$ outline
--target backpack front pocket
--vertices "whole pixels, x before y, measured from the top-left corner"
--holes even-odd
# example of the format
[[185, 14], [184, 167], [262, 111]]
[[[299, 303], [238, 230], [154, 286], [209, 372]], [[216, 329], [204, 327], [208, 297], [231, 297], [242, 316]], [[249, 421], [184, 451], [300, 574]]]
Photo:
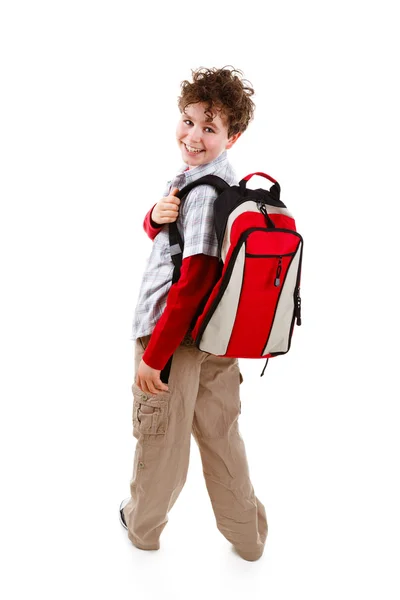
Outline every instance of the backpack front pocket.
[[234, 325], [228, 348], [229, 354], [238, 354], [251, 357], [258, 356], [263, 356], [265, 347], [274, 319], [276, 310], [282, 290], [284, 289], [285, 279], [295, 252], [278, 255], [259, 255], [247, 253], [245, 263], [239, 302], [237, 308]]
[[243, 234], [227, 257], [221, 278], [212, 293], [194, 331], [198, 348], [220, 356], [247, 358], [260, 358], [288, 352], [295, 315], [300, 319], [299, 308], [295, 303], [299, 295], [299, 289], [302, 249], [302, 237], [292, 230], [252, 228]]

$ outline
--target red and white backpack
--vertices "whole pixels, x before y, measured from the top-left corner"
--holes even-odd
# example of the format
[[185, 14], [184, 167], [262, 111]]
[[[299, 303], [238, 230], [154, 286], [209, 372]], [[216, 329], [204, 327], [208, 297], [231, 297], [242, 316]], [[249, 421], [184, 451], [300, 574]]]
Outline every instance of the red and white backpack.
[[[301, 325], [301, 309], [300, 284], [303, 244], [302, 236], [297, 232], [294, 219], [280, 199], [280, 187], [277, 181], [268, 175], [258, 172], [249, 175], [240, 181], [239, 185], [230, 186], [222, 179], [213, 175], [202, 177], [183, 188], [177, 195], [182, 200], [195, 185], [212, 184], [220, 193], [214, 203], [214, 223], [218, 241], [221, 275], [211, 293], [201, 308], [201, 314], [196, 315], [192, 336], [200, 350], [222, 357], [251, 358], [268, 358], [287, 353], [290, 347], [294, 324]], [[182, 260], [183, 243], [175, 222], [169, 225], [171, 256], [175, 266], [173, 283], [179, 279]], [[246, 184], [253, 175], [263, 176], [273, 183], [269, 190], [261, 189], [247, 189]]]

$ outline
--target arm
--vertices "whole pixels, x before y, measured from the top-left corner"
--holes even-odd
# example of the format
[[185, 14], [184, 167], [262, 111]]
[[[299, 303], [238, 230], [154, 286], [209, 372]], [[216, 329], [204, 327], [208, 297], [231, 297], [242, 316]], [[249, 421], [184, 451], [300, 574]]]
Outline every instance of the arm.
[[151, 336], [150, 341], [143, 356], [143, 361], [153, 369], [162, 370], [170, 357], [177, 348], [188, 330], [202, 300], [212, 289], [218, 277], [219, 269], [219, 258], [212, 256], [198, 254], [183, 259], [180, 279], [172, 285], [168, 294], [166, 307]]
[[180, 278], [169, 290], [165, 309], [152, 333], [150, 340], [139, 366], [136, 378], [136, 384], [145, 392], [156, 394], [169, 389], [160, 379], [160, 373], [182, 340], [190, 326], [203, 300], [211, 291], [217, 280], [220, 273], [220, 262], [217, 255], [217, 248], [218, 244], [213, 223], [213, 204], [217, 194], [211, 186], [199, 186], [189, 193], [183, 206], [187, 208], [183, 213], [184, 241], [184, 247]]

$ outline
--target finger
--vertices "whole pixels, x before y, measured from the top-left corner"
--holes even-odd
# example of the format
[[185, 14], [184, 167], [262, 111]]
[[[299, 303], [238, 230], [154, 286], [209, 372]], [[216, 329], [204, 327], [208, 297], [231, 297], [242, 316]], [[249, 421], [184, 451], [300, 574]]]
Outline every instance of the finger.
[[151, 380], [147, 380], [146, 383], [150, 393], [154, 395], [158, 395], [160, 392], [155, 386], [153, 381]]
[[170, 190], [170, 195], [174, 195], [179, 192], [179, 189], [175, 187], [171, 192]]
[[177, 209], [179, 208], [174, 205], [168, 204], [166, 204], [161, 210], [160, 212], [164, 215], [168, 213], [178, 214], [179, 210]]
[[160, 218], [164, 218], [169, 221], [169, 220], [174, 219], [172, 220], [177, 220], [178, 216], [178, 213], [170, 211], [166, 211]]
[[139, 382], [138, 386], [139, 386], [143, 393], [144, 392], [146, 394], [152, 394], [152, 393], [149, 388], [149, 381], [146, 381], [146, 380], [142, 378], [138, 380]]
[[179, 205], [175, 203], [171, 202], [168, 202], [163, 205], [163, 208], [169, 210], [173, 210], [178, 211], [179, 209]]
[[142, 382], [142, 386], [141, 388], [144, 393], [148, 394], [152, 394], [152, 393], [149, 388], [146, 381], [144, 379]]
[[158, 395], [164, 392], [168, 391], [168, 386], [161, 381], [161, 379], [157, 379], [159, 380], [150, 380], [146, 381], [146, 383], [149, 389], [151, 394]]
[[162, 199], [158, 205], [159, 206], [175, 205], [179, 205], [180, 203], [180, 199], [174, 196], [171, 196], [171, 195]]
[[177, 211], [165, 210], [167, 211], [163, 211], [162, 217], [171, 218], [177, 219], [179, 213]]

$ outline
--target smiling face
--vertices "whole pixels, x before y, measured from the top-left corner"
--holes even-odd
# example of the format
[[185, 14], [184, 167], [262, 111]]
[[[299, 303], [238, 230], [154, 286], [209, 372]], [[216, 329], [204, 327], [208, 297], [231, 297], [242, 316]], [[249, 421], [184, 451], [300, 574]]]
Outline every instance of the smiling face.
[[221, 113], [214, 110], [213, 118], [211, 121], [205, 113], [207, 107], [207, 103], [195, 103], [187, 106], [181, 116], [176, 129], [176, 138], [181, 151], [183, 161], [191, 168], [208, 163], [215, 159], [226, 149], [231, 148], [241, 134], [238, 133], [228, 138], [228, 128], [226, 122], [220, 117]]

